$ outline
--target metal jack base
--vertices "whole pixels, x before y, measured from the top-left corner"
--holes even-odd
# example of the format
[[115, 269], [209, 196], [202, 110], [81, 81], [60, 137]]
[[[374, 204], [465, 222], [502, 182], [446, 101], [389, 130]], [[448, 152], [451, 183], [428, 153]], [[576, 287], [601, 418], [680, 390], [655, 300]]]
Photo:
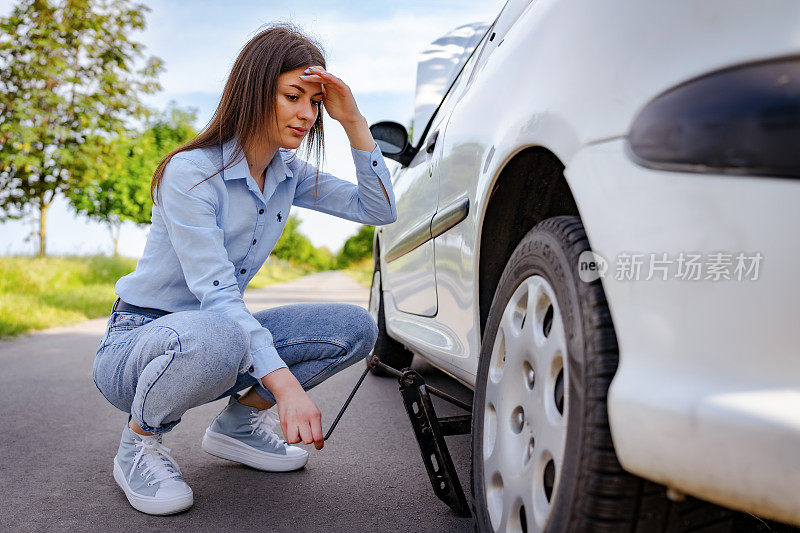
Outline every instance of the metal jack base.
[[[471, 432], [471, 414], [439, 418], [436, 415], [430, 396], [431, 388], [426, 385], [423, 378], [414, 370], [408, 368], [403, 370], [399, 378], [401, 394], [415, 434], [429, 478], [436, 496], [445, 503], [459, 516], [470, 516], [470, 509], [451, 458], [444, 436], [466, 434]], [[470, 411], [470, 407], [461, 401], [451, 402]], [[450, 397], [442, 399], [450, 401]]]
[[430, 396], [432, 394], [471, 413], [471, 406], [433, 387], [426, 385], [424, 380], [416, 371], [409, 368], [399, 371], [381, 362], [378, 355], [372, 355], [366, 368], [324, 438], [327, 440], [370, 369], [377, 367], [398, 378], [400, 392], [417, 440], [428, 475], [436, 496], [445, 503], [459, 516], [471, 516], [470, 507], [464, 493], [447, 446], [444, 436], [467, 434], [471, 432], [471, 414], [438, 418]]

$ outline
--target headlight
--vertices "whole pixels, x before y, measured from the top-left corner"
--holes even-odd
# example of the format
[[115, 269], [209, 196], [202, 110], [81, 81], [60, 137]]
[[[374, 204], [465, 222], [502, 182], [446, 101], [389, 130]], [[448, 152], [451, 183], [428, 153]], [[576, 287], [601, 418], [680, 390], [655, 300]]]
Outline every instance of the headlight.
[[633, 122], [628, 139], [628, 153], [634, 161], [646, 167], [668, 170], [713, 173], [760, 175], [800, 178], [800, 55], [728, 68], [690, 80], [659, 95], [643, 108]]

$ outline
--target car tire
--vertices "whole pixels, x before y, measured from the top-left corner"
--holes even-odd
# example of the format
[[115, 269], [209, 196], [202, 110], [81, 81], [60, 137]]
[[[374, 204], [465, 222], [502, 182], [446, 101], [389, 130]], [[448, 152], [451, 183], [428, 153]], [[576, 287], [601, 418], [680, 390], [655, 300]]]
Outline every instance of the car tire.
[[[382, 362], [397, 370], [410, 367], [414, 354], [399, 342], [389, 336], [386, 329], [380, 263], [376, 257], [370, 292], [369, 311], [376, 321], [378, 328], [378, 336], [372, 352], [366, 359], [368, 363], [372, 353], [376, 353]], [[389, 376], [390, 374], [379, 367], [371, 368], [371, 373], [378, 376]]]
[[584, 283], [577, 273], [578, 256], [591, 249], [579, 216], [559, 216], [542, 221], [525, 235], [507, 262], [494, 295], [483, 336], [473, 407], [471, 483], [476, 530], [481, 531], [594, 531], [688, 531], [700, 525], [714, 531], [735, 530], [738, 513], [689, 497], [677, 503], [667, 498], [665, 488], [623, 471], [617, 459], [609, 427], [606, 402], [608, 389], [617, 367], [618, 347], [609, 309], [600, 279]]

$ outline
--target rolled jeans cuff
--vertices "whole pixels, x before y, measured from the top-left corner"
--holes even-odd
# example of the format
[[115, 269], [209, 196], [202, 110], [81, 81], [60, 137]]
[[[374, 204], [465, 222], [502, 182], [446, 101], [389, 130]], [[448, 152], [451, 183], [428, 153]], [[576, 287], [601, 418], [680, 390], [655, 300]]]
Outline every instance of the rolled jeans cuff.
[[[174, 428], [181, 420], [181, 419], [163, 424], [161, 426], [155, 427], [150, 426], [143, 422], [134, 418], [134, 420], [139, 426], [143, 431], [149, 432], [157, 435], [162, 434], [168, 432]], [[133, 418], [132, 413], [128, 419]]]
[[263, 384], [260, 380], [255, 386], [256, 393], [263, 399], [268, 402], [273, 403], [277, 403], [277, 401], [270, 391]]

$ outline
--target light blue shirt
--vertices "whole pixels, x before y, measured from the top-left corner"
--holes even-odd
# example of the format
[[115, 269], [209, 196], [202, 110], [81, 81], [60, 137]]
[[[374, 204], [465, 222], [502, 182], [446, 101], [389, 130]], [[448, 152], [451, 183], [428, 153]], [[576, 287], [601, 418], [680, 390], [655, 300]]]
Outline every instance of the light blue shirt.
[[[312, 209], [364, 224], [379, 225], [395, 222], [397, 215], [390, 175], [378, 145], [370, 152], [350, 147], [356, 169], [357, 185], [321, 171], [316, 181], [317, 168], [288, 150], [279, 149], [267, 167], [263, 194], [251, 174], [244, 156], [221, 173], [222, 166], [235, 159], [238, 142], [234, 138], [221, 146], [178, 152], [165, 167], [157, 202], [152, 209], [151, 226], [143, 254], [133, 272], [119, 279], [115, 286], [115, 293], [127, 303], [174, 312], [200, 309], [221, 313], [235, 320], [250, 336], [250, 357], [244, 358], [240, 372], [249, 371], [257, 380], [286, 365], [275, 350], [272, 333], [260, 325], [245, 306], [242, 296], [248, 284], [270, 254], [283, 230], [293, 205]], [[381, 182], [389, 198], [388, 203], [381, 186]]]

